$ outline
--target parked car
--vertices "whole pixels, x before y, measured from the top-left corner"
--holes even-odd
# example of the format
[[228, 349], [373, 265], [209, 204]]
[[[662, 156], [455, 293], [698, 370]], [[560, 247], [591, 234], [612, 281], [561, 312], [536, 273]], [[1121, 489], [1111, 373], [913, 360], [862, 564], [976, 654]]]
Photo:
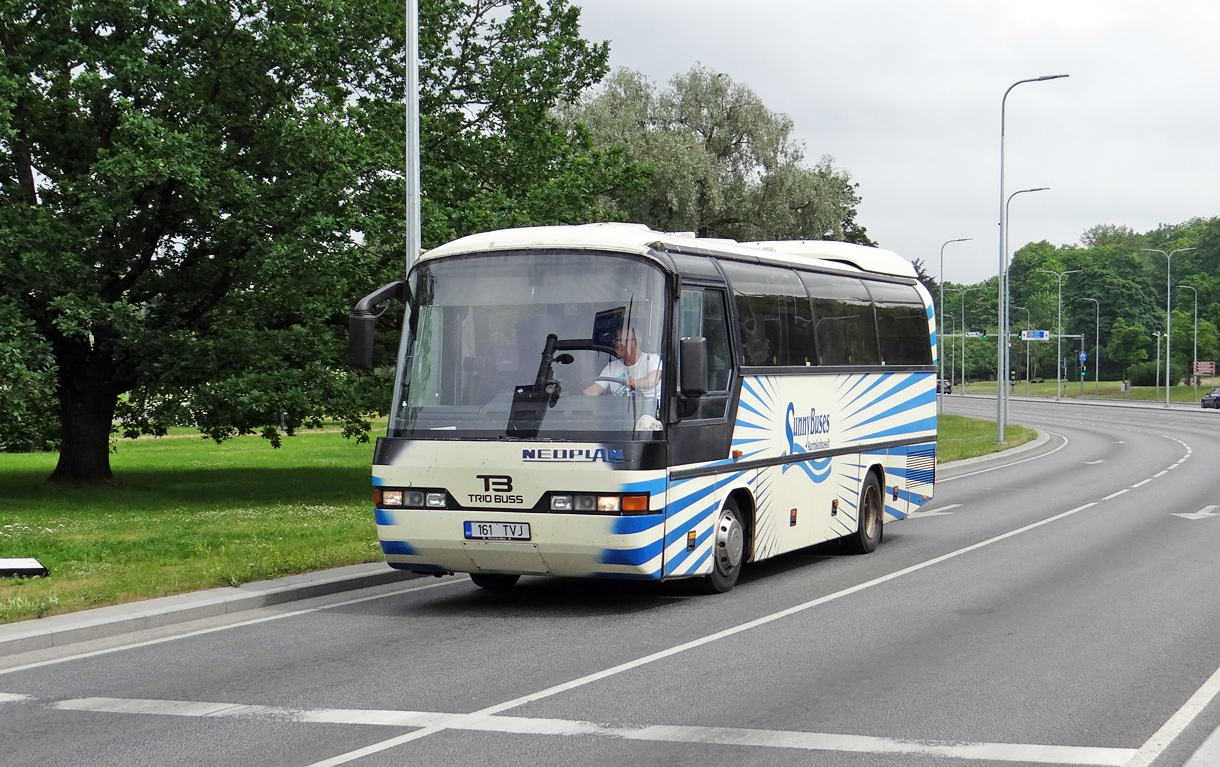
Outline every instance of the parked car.
[[937, 393], [951, 394], [952, 390], [952, 381], [947, 379], [938, 379], [937, 386]]
[[1207, 408], [1220, 409], [1220, 388], [1215, 388], [1201, 399], [1201, 404], [1202, 408]]

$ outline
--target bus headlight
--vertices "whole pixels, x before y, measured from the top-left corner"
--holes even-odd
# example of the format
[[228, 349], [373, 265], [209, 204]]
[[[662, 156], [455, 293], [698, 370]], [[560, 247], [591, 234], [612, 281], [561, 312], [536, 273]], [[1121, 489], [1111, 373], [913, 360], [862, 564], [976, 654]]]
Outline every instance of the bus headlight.
[[573, 511], [573, 497], [570, 495], [551, 495], [550, 509], [553, 511]]
[[446, 494], [442, 492], [427, 492], [426, 503], [427, 508], [437, 508], [442, 509], [446, 508], [447, 502]]
[[550, 495], [549, 506], [551, 512], [624, 515], [650, 513], [650, 494], [604, 494], [600, 495], [586, 494], [556, 493]]

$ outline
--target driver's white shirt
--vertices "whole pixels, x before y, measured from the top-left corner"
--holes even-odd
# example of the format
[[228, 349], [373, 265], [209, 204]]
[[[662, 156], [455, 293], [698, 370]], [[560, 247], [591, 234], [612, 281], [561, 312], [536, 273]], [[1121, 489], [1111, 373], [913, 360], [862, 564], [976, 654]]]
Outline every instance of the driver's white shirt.
[[[615, 384], [608, 381], [596, 381], [598, 385], [616, 395], [626, 395], [632, 393], [626, 384], [628, 376], [637, 381], [648, 376], [652, 372], [661, 369], [661, 358], [658, 354], [640, 353], [639, 357], [633, 365], [626, 365], [620, 358], [613, 358], [602, 370], [599, 377], [620, 379], [621, 383]], [[636, 391], [645, 396], [656, 397], [659, 392], [660, 378], [658, 377], [657, 383], [649, 388], [637, 384]]]

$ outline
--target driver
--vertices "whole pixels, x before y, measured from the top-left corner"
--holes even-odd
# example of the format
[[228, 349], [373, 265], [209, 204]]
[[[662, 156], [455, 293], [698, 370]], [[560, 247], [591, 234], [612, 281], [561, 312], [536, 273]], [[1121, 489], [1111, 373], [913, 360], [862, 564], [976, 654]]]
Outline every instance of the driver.
[[585, 395], [600, 395], [609, 392], [624, 396], [636, 391], [645, 396], [654, 397], [658, 396], [661, 377], [661, 359], [660, 355], [640, 352], [638, 338], [633, 328], [627, 327], [616, 332], [615, 349], [616, 358], [610, 360], [600, 373], [599, 378], [618, 379], [617, 383], [612, 381], [604, 380], [595, 381], [583, 390]]

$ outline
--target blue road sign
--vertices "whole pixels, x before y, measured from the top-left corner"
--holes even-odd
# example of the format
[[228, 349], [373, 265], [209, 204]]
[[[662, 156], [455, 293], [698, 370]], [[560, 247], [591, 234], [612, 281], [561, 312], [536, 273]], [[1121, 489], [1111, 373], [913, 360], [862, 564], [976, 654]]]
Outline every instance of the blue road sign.
[[1087, 351], [1082, 350], [1079, 354], [1079, 362], [1086, 362], [1088, 358]]

